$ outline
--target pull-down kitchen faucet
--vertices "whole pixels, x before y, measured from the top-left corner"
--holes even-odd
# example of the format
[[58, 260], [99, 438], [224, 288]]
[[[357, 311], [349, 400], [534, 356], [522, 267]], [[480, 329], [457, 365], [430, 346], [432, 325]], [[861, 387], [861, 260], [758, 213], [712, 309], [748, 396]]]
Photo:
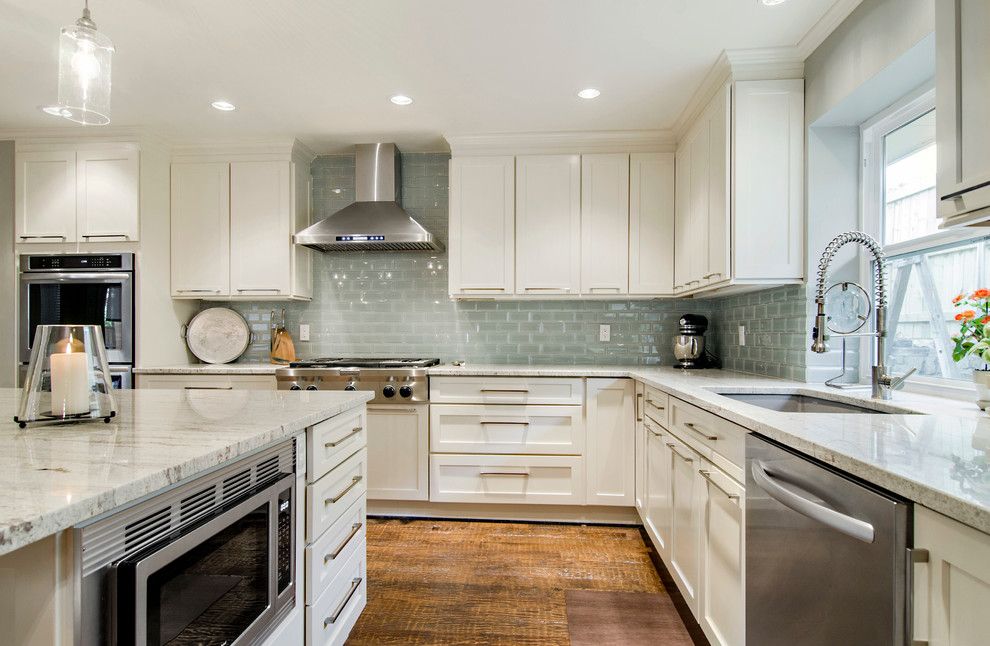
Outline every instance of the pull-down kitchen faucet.
[[851, 242], [859, 243], [872, 253], [874, 260], [874, 298], [875, 320], [874, 331], [833, 335], [842, 337], [853, 337], [870, 336], [876, 339], [874, 346], [875, 354], [872, 369], [872, 398], [890, 400], [893, 390], [899, 388], [909, 376], [915, 372], [914, 368], [900, 378], [887, 374], [884, 361], [886, 337], [886, 311], [887, 301], [885, 271], [886, 258], [879, 243], [869, 235], [858, 231], [850, 231], [836, 236], [826, 247], [820, 259], [817, 276], [816, 295], [817, 312], [812, 332], [813, 340], [811, 351], [822, 354], [828, 351], [826, 340], [825, 285], [829, 266], [836, 252], [844, 245]]

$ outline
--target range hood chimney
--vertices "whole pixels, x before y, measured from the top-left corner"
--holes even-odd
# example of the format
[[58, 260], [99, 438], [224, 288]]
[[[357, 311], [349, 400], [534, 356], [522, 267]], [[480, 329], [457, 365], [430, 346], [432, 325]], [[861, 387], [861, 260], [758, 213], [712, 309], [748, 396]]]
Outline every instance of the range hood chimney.
[[401, 183], [400, 154], [394, 144], [389, 143], [357, 144], [355, 152], [355, 202], [330, 216], [295, 234], [294, 242], [323, 252], [336, 251], [442, 251], [442, 247], [433, 235], [408, 214], [399, 204]]

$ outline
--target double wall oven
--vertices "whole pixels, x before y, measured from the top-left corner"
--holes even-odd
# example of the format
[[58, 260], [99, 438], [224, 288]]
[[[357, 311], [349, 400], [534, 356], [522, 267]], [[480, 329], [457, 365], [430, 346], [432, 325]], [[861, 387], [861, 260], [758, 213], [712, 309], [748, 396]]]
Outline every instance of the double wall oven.
[[20, 255], [20, 280], [18, 346], [22, 380], [30, 360], [31, 348], [38, 325], [53, 324], [96, 325], [102, 329], [114, 388], [132, 388], [132, 370], [134, 362], [134, 253], [108, 253], [101, 254]]

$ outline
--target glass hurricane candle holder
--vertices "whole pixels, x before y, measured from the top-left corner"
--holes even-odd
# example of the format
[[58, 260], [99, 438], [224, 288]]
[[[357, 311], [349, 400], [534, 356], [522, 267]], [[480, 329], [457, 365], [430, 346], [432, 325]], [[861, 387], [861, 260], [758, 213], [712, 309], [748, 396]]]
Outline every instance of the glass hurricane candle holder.
[[24, 384], [18, 415], [13, 419], [23, 428], [30, 423], [42, 424], [76, 422], [102, 418], [107, 423], [116, 413], [116, 403], [112, 394], [112, 384], [101, 329], [94, 325], [39, 325], [36, 330], [29, 367]]

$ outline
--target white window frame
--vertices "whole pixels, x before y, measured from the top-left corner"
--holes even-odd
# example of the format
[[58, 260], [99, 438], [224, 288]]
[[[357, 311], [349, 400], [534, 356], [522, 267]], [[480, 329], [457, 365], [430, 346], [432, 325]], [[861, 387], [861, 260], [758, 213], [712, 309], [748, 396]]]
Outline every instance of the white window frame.
[[[888, 134], [936, 108], [934, 85], [929, 83], [914, 91], [860, 125], [861, 156], [860, 181], [860, 229], [881, 242], [883, 237], [884, 139]], [[922, 237], [882, 247], [887, 256], [899, 255], [956, 242], [985, 237], [988, 232], [964, 228], [940, 230]], [[906, 390], [944, 397], [971, 399], [975, 390], [972, 383], [948, 379], [912, 376], [905, 384]], [[860, 382], [869, 383], [874, 353], [874, 338], [866, 337], [860, 341]], [[872, 258], [868, 254], [859, 253], [861, 285], [869, 286], [873, 284]]]

